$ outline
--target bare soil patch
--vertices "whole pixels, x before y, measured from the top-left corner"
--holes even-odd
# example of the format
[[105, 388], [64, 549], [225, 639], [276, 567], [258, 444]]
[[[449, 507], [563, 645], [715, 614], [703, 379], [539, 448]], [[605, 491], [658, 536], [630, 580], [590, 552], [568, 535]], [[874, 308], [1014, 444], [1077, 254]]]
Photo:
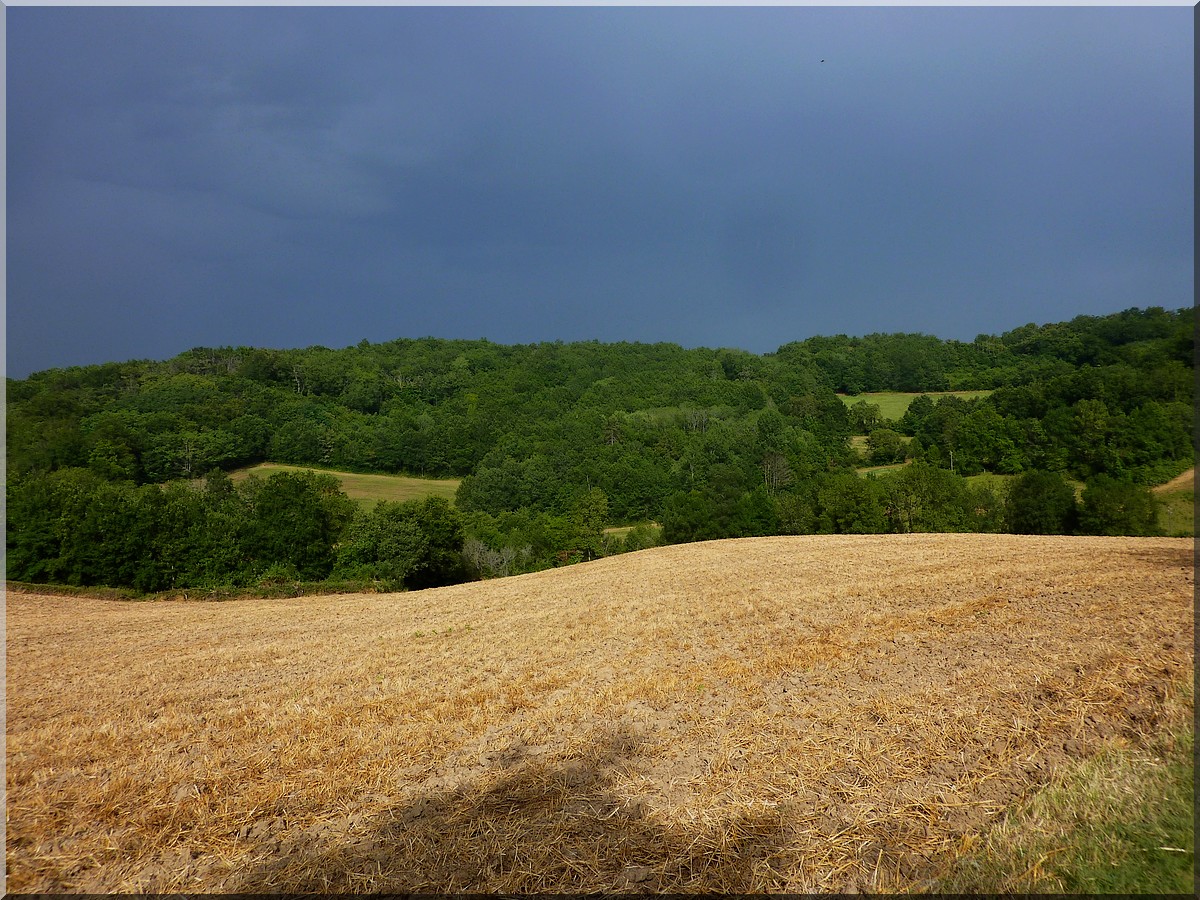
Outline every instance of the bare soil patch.
[[990, 535], [872, 535], [750, 539], [658, 548], [550, 572], [407, 594], [241, 601], [136, 603], [17, 594], [7, 596], [8, 889], [19, 892], [600, 891], [802, 892], [915, 888], [1066, 763], [1114, 743], [1136, 744], [1159, 728], [1175, 686], [1192, 678], [1194, 577], [1191, 540]]

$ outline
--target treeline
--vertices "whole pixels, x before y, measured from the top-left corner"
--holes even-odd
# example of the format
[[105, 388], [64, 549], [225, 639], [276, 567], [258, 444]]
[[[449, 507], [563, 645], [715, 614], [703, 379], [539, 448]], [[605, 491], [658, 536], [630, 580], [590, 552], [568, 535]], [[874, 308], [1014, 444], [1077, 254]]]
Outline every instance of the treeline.
[[8, 485], [8, 576], [15, 581], [128, 587], [146, 593], [183, 588], [220, 588], [334, 580], [395, 588], [432, 586], [464, 580], [462, 519], [442, 497], [404, 503], [381, 502], [367, 512], [348, 499], [333, 476], [307, 472], [276, 474], [265, 480], [252, 478], [235, 485], [226, 474], [214, 469], [199, 488], [179, 482], [163, 486], [106, 481], [88, 469], [62, 469], [43, 476], [19, 476]]
[[[441, 580], [525, 571], [645, 545], [659, 536], [645, 527], [621, 542], [603, 536], [602, 524], [659, 522], [666, 541], [774, 533], [1022, 529], [1021, 500], [963, 481], [963, 476], [987, 472], [1085, 481], [1094, 509], [1075, 508], [1056, 529], [1144, 528], [1098, 516], [1097, 496], [1163, 482], [1193, 463], [1194, 310], [1150, 308], [979, 337], [968, 343], [907, 334], [809, 338], [762, 356], [731, 349], [687, 349], [671, 344], [548, 343], [507, 347], [484, 341], [403, 340], [331, 350], [196, 349], [164, 362], [135, 361], [44, 372], [7, 383], [10, 579], [120, 584], [257, 583], [277, 564], [295, 577], [362, 577], [416, 585], [420, 568], [382, 562], [406, 557], [368, 549], [393, 539], [403, 519], [412, 512], [330, 513], [320, 564], [301, 563], [261, 536], [272, 532], [250, 487], [221, 489], [242, 530], [220, 530], [236, 553], [206, 542], [201, 524], [217, 514], [216, 486], [193, 492], [180, 483], [265, 460], [359, 471], [463, 477], [452, 517], [459, 529], [456, 563], [434, 566]], [[899, 422], [886, 421], [868, 402], [848, 407], [837, 394], [870, 390], [935, 391], [992, 390], [981, 399], [919, 397]], [[187, 561], [136, 576], [139, 539], [148, 549], [183, 527], [198, 544]], [[76, 564], [100, 536], [137, 520], [119, 563]], [[49, 527], [40, 506], [61, 512], [59, 550], [37, 550]], [[915, 461], [889, 478], [862, 479], [856, 465]], [[147, 549], [142, 557], [176, 559], [179, 553]], [[296, 523], [313, 511], [294, 496]], [[868, 435], [864, 451], [850, 441], [854, 434]], [[340, 503], [325, 484], [326, 505]]]
[[236, 484], [221, 470], [213, 470], [198, 484], [139, 485], [105, 480], [87, 469], [69, 468], [38, 476], [18, 476], [8, 484], [8, 578], [19, 582], [128, 587], [143, 594], [184, 589], [259, 588], [298, 583], [333, 582], [346, 589], [417, 589], [567, 564], [657, 543], [646, 529], [636, 530], [632, 541], [606, 536], [607, 500], [598, 488], [586, 493], [564, 517], [528, 511], [494, 518], [481, 513], [464, 516], [440, 496], [403, 502], [381, 501], [366, 509], [347, 498], [333, 475], [308, 471], [277, 473], [264, 480], [252, 477]]
[[1156, 501], [1148, 488], [1101, 475], [1087, 482], [1078, 501], [1074, 486], [1060, 473], [1033, 471], [1021, 475], [1003, 489], [988, 484], [972, 485], [964, 476], [922, 461], [917, 461], [884, 477], [864, 477], [848, 472], [827, 473], [771, 498], [764, 490], [743, 494], [740, 498], [692, 492], [672, 496], [664, 513], [663, 538], [669, 543], [730, 537], [782, 534], [847, 534], [937, 532], [1128, 535], [1156, 535]]
[[86, 469], [62, 469], [45, 476], [20, 476], [9, 483], [8, 578], [20, 582], [127, 587], [142, 593], [322, 583], [346, 589], [413, 589], [528, 572], [672, 542], [778, 534], [915, 532], [932, 531], [1150, 535], [1155, 533], [1155, 500], [1146, 488], [1100, 475], [1087, 484], [1078, 503], [1072, 485], [1059, 473], [1031, 472], [1019, 477], [1006, 492], [969, 484], [961, 475], [919, 461], [886, 478], [863, 478], [851, 472], [826, 473], [793, 490], [772, 494], [761, 487], [747, 493], [674, 493], [665, 504], [660, 531], [642, 524], [620, 539], [606, 533], [607, 497], [596, 487], [580, 497], [565, 516], [527, 509], [497, 514], [459, 512], [439, 497], [360, 508], [341, 492], [335, 477], [311, 472], [281, 473], [236, 484], [216, 469], [197, 487], [178, 482], [161, 486], [106, 481]]
[[[999, 337], [981, 336], [968, 343], [907, 334], [809, 338], [762, 356], [731, 349], [685, 349], [674, 344], [584, 343], [505, 346], [484, 341], [400, 340], [340, 349], [197, 348], [165, 362], [133, 361], [46, 371], [7, 382], [8, 460], [10, 473], [44, 472], [67, 467], [86, 467], [108, 479], [158, 483], [266, 460], [365, 471], [467, 476], [511, 437], [545, 430], [567, 416], [579, 416], [575, 434], [590, 430], [603, 441], [614, 437], [593, 422], [635, 416], [670, 423], [672, 411], [744, 423], [756, 411], [774, 408], [801, 429], [819, 419], [823, 428], [839, 428], [834, 392], [1005, 389], [993, 403], [1001, 417], [1020, 422], [1087, 399], [1104, 403], [1108, 415], [1127, 415], [1150, 400], [1191, 407], [1194, 311], [1151, 308], [1045, 326], [1027, 325]], [[1055, 441], [1053, 430], [1045, 439], [1035, 433], [1025, 442]]]

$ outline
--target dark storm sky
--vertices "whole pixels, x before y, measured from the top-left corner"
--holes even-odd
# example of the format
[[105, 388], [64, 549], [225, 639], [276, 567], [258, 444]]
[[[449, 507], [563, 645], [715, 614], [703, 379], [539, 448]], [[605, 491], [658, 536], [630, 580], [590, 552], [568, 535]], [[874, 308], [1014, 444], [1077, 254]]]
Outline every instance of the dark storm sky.
[[667, 341], [765, 352], [814, 334], [919, 331], [962, 340], [1019, 326], [1154, 304], [1174, 308], [1193, 303], [1193, 10], [1169, 8], [542, 8], [9, 8], [7, 14], [7, 371], [14, 378], [45, 368], [142, 357], [164, 358], [198, 345], [329, 346], [429, 335], [515, 343], [559, 339]]

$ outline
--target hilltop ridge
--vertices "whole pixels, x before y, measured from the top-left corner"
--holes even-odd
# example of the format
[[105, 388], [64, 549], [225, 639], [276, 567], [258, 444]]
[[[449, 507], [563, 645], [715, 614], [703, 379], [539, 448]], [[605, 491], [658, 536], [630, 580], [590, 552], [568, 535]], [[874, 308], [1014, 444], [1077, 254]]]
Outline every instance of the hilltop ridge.
[[[1194, 311], [1151, 307], [955, 342], [911, 334], [808, 338], [761, 357], [734, 350], [686, 350], [674, 345], [576, 343], [506, 346], [480, 341], [401, 340], [332, 350], [195, 349], [165, 363], [135, 362], [43, 373], [8, 385], [8, 560], [13, 580], [132, 588], [143, 592], [298, 581], [334, 581], [409, 587], [551, 567], [653, 543], [781, 534], [947, 531], [1122, 534], [1186, 533], [1190, 522], [1177, 513], [1160, 525], [1150, 490], [1194, 465]], [[399, 508], [355, 510], [337, 498], [338, 483], [281, 472], [261, 484], [230, 484], [225, 474], [264, 464], [350, 473], [437, 477], [442, 497], [453, 487], [454, 514]], [[859, 391], [909, 391], [886, 411]], [[633, 529], [618, 545], [604, 528], [652, 523], [663, 530]], [[885, 477], [858, 478], [857, 469], [909, 462]], [[156, 487], [205, 478], [203, 493]], [[984, 473], [1013, 477], [1010, 483], [964, 480]]]

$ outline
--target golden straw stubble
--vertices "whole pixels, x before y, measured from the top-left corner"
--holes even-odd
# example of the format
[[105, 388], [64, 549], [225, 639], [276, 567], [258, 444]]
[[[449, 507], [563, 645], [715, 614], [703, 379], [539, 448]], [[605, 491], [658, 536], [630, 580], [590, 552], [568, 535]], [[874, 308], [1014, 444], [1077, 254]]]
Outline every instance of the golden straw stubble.
[[1193, 677], [1193, 572], [1190, 540], [979, 535], [763, 537], [666, 547], [531, 575], [405, 594], [238, 601], [137, 603], [15, 593], [7, 595], [8, 889], [21, 892], [322, 891], [730, 891], [902, 890], [913, 886], [1064, 765], [1111, 743], [1136, 744], [1182, 713], [1178, 686]]

